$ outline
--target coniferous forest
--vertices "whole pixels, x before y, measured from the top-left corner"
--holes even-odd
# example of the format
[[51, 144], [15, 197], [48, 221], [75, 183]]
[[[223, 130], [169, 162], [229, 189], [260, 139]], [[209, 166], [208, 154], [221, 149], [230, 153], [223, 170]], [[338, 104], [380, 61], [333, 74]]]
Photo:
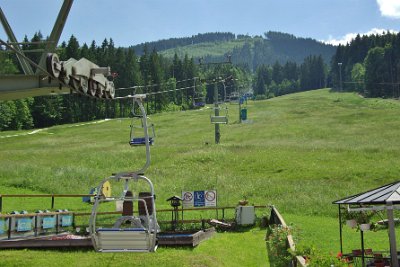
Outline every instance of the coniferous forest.
[[400, 98], [399, 88], [400, 70], [400, 33], [392, 33], [388, 32], [382, 35], [358, 36], [346, 45], [338, 45], [336, 53], [332, 59], [330, 69], [330, 75], [336, 90], [355, 91], [366, 97]]
[[[116, 95], [121, 96], [137, 93], [149, 94], [146, 104], [148, 114], [171, 110], [185, 110], [195, 108], [195, 101], [214, 102], [214, 81], [230, 77], [224, 84], [218, 82], [219, 100], [227, 100], [231, 94], [252, 93], [256, 99], [263, 99], [300, 91], [329, 87], [351, 91], [356, 91], [367, 97], [399, 97], [400, 55], [400, 35], [391, 33], [369, 36], [359, 36], [347, 45], [335, 47], [323, 44], [311, 39], [298, 38], [292, 35], [278, 32], [267, 32], [264, 37], [259, 36], [237, 35], [230, 33], [213, 33], [201, 34], [186, 38], [177, 38], [142, 44], [130, 47], [116, 47], [112, 39], [105, 39], [100, 45], [94, 42], [81, 44], [73, 35], [59, 46], [56, 52], [62, 60], [84, 57], [101, 66], [110, 66], [115, 75], [114, 82], [116, 88], [130, 88], [134, 86], [141, 86], [135, 89], [125, 89], [117, 90]], [[125, 99], [115, 100], [94, 100], [75, 94], [67, 95], [45, 96], [0, 102], [0, 130], [13, 130], [46, 127], [59, 124], [80, 122], [106, 118], [129, 117], [131, 110], [131, 101]], [[173, 57], [164, 56], [160, 51], [170, 48], [207, 42], [221, 43], [239, 39], [245, 42], [219, 57], [206, 56], [200, 65], [198, 58], [187, 55], [179, 57], [176, 52]], [[15, 55], [0, 50], [0, 74], [13, 74], [21, 72]], [[46, 39], [39, 31], [31, 39], [25, 37], [22, 49], [34, 51], [41, 48], [40, 42]], [[232, 64], [207, 64], [207, 62], [226, 62], [229, 54]], [[37, 62], [40, 54], [28, 53], [29, 58]], [[169, 90], [169, 93], [156, 93]]]

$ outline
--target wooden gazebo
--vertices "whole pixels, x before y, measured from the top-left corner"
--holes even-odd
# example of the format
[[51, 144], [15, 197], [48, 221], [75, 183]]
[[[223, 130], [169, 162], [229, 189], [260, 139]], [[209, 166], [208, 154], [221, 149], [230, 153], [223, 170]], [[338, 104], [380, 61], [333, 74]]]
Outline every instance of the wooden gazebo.
[[[389, 229], [390, 250], [391, 260], [391, 267], [399, 267], [397, 255], [397, 251], [393, 210], [396, 209], [400, 209], [400, 181], [398, 181], [393, 183], [382, 186], [378, 188], [374, 189], [338, 200], [333, 202], [333, 204], [338, 204], [339, 208], [340, 243], [341, 254], [343, 251], [342, 226], [342, 206], [346, 205], [349, 212], [372, 211], [381, 211], [386, 210]], [[363, 243], [363, 231], [359, 231], [361, 232], [362, 245]], [[364, 264], [364, 255], [363, 257], [363, 266]]]

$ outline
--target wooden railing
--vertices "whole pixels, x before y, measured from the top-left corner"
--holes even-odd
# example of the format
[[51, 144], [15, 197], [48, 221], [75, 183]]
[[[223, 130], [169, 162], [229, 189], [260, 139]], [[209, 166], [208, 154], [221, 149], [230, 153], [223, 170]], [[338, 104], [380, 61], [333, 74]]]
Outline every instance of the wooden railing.
[[[271, 212], [269, 220], [269, 224], [272, 225], [279, 225], [286, 228], [288, 226], [287, 225], [282, 216], [277, 209], [273, 206], [271, 206]], [[301, 256], [294, 256], [291, 262], [291, 266], [298, 267], [296, 266], [307, 267], [305, 259]], [[293, 238], [294, 237], [290, 234], [287, 235], [286, 243], [287, 249], [289, 249], [294, 252], [296, 251], [295, 244]]]
[[[229, 211], [229, 219], [227, 220], [233, 221], [235, 218], [230, 217], [235, 210], [237, 206], [209, 207], [199, 207], [193, 208], [181, 206], [178, 210], [180, 215], [178, 220], [176, 223], [182, 224], [193, 223], [201, 223], [203, 225], [213, 219], [225, 221], [226, 219], [226, 212]], [[1, 214], [4, 208], [3, 198], [46, 198], [52, 200], [49, 204], [49, 209], [54, 210], [55, 204], [57, 198], [71, 198], [92, 197], [96, 196], [92, 194], [0, 194], [0, 218], [25, 217], [34, 217], [39, 215], [36, 213], [22, 214], [18, 215], [14, 214]], [[81, 223], [75, 221], [75, 218], [88, 216], [92, 215], [90, 211], [82, 212], [70, 212], [73, 216], [73, 227], [86, 227], [82, 224], [82, 220], [80, 220]], [[215, 214], [205, 214], [207, 216], [196, 219], [188, 214], [192, 212], [206, 212], [209, 211], [215, 211]], [[107, 212], [99, 212], [98, 215], [104, 215], [121, 214], [121, 211], [111, 211]], [[176, 211], [172, 208], [167, 209], [157, 209], [157, 213], [170, 213]], [[264, 205], [254, 205], [255, 209], [265, 209], [270, 207]], [[161, 224], [165, 224], [172, 223], [172, 220], [157, 220]], [[43, 206], [39, 208], [47, 209]]]

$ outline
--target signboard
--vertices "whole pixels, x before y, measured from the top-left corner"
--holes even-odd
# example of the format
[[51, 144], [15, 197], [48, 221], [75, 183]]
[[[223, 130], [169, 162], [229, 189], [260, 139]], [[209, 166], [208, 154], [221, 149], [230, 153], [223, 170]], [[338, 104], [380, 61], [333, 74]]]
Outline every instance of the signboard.
[[5, 230], [5, 219], [0, 219], [0, 234], [4, 234]]
[[217, 194], [216, 190], [208, 190], [210, 191], [205, 191], [205, 206], [217, 207]]
[[55, 216], [45, 216], [47, 217], [43, 217], [42, 226], [43, 229], [48, 229], [55, 228], [56, 220], [55, 221]]
[[213, 207], [217, 206], [217, 194], [216, 190], [203, 190], [201, 191], [183, 191], [182, 194], [182, 201], [183, 207]]
[[32, 219], [30, 218], [21, 218], [17, 220], [17, 232], [31, 231], [32, 229]]
[[205, 191], [194, 191], [194, 207], [204, 207], [205, 205]]
[[61, 218], [61, 226], [64, 227], [72, 226], [72, 215], [62, 215]]
[[182, 194], [182, 201], [183, 207], [192, 207], [194, 206], [193, 191], [183, 191]]

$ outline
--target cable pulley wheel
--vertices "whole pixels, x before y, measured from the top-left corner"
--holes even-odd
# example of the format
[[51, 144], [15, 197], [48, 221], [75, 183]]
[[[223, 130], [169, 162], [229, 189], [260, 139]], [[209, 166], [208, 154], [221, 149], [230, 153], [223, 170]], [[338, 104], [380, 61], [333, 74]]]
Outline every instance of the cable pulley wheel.
[[60, 75], [61, 70], [59, 69], [60, 63], [59, 59], [57, 54], [52, 53], [48, 53], [47, 55], [46, 62], [47, 71], [53, 76], [57, 79]]

